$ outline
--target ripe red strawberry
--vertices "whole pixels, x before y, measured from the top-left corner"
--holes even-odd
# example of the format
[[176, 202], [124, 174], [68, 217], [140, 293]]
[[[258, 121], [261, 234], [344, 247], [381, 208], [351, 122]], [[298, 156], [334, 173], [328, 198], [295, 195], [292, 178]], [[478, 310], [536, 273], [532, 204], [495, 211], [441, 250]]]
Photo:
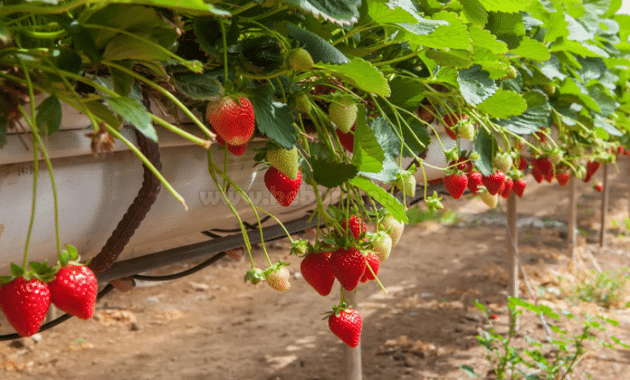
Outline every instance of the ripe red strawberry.
[[48, 284], [51, 295], [51, 302], [58, 308], [64, 312], [85, 320], [90, 319], [94, 314], [98, 288], [97, 280], [91, 269], [83, 265], [68, 265], [61, 268], [57, 273], [54, 280]]
[[543, 175], [538, 167], [534, 167], [534, 168], [531, 173], [537, 182], [537, 183], [541, 183], [542, 182], [544, 178], [544, 173]]
[[391, 253], [392, 245], [393, 244], [392, 239], [385, 231], [380, 231], [374, 234], [371, 242], [372, 246], [374, 252], [381, 262], [385, 261]]
[[511, 196], [513, 188], [514, 182], [511, 178], [507, 178], [505, 181], [504, 186], [502, 190], [500, 195], [504, 198], [507, 199]]
[[465, 173], [460, 174], [454, 173], [444, 178], [444, 183], [446, 187], [453, 199], [460, 199], [467, 187], [468, 183], [468, 179]]
[[545, 143], [546, 141], [546, 135], [542, 132], [536, 132], [535, 134], [538, 139], [539, 139], [541, 143]]
[[624, 150], [624, 149], [621, 145], [617, 147], [616, 155], [620, 155], [623, 154]]
[[[227, 145], [227, 150], [231, 153], [236, 156], [242, 156], [245, 152], [247, 148], [247, 144], [245, 143], [246, 144], [236, 145]], [[220, 145], [225, 147], [226, 143], [221, 136], [217, 134], [216, 139], [217, 141]]]
[[[457, 162], [457, 169], [462, 171], [467, 174], [472, 172], [473, 168], [473, 163], [469, 159], [462, 157], [460, 157]], [[451, 166], [455, 164], [455, 162], [452, 162], [448, 165]]]
[[[380, 265], [380, 261], [377, 255], [373, 252], [368, 252], [365, 258], [367, 264], [369, 264], [375, 275], [378, 275]], [[360, 281], [365, 284], [368, 281], [372, 281], [376, 279], [375, 277], [366, 266], [365, 271]]]
[[561, 187], [563, 187], [567, 185], [571, 177], [571, 175], [569, 171], [564, 168], [565, 169], [558, 168], [556, 171], [556, 178]]
[[478, 189], [483, 183], [482, 180], [482, 174], [479, 172], [473, 172], [467, 175], [468, 181], [468, 188], [471, 192], [472, 194], [477, 195]]
[[597, 171], [601, 165], [601, 163], [597, 161], [589, 161], [586, 166], [587, 168], [586, 175], [584, 179], [584, 182], [589, 182], [592, 177]]
[[273, 196], [281, 205], [286, 207], [290, 206], [297, 195], [302, 182], [302, 176], [300, 172], [297, 173], [297, 177], [294, 181], [274, 167], [270, 167], [266, 172], [264, 178], [265, 185]]
[[553, 173], [548, 173], [550, 174], [545, 175], [545, 180], [550, 183], [552, 183], [554, 178], [555, 178]]
[[320, 295], [325, 296], [329, 295], [334, 284], [335, 276], [331, 268], [330, 261], [330, 252], [320, 252], [316, 253], [311, 253], [302, 260], [300, 267], [301, 274], [304, 278]]
[[357, 216], [353, 214], [350, 218], [341, 222], [342, 229], [344, 230], [344, 234], [351, 231], [352, 236], [356, 239], [358, 239], [362, 233], [367, 232], [367, 227], [364, 221]]
[[535, 167], [539, 169], [540, 173], [544, 176], [545, 179], [548, 179], [551, 175], [551, 179], [553, 179], [554, 166], [550, 159], [547, 157], [542, 157], [536, 158], [533, 162]]
[[404, 223], [400, 222], [390, 215], [387, 215], [381, 222], [380, 226], [382, 230], [389, 234], [392, 240], [392, 246], [396, 246], [404, 230]]
[[489, 318], [492, 320], [494, 320], [498, 319], [498, 315], [496, 314], [492, 314]]
[[498, 194], [505, 181], [505, 174], [498, 170], [487, 177], [482, 175], [482, 181], [489, 193], [492, 195]]
[[47, 284], [37, 279], [32, 279], [28, 282], [24, 277], [20, 276], [0, 288], [0, 306], [7, 320], [20, 336], [26, 337], [34, 335], [39, 329], [45, 317], [49, 307], [51, 295]]
[[467, 114], [455, 113], [457, 114], [450, 114], [445, 116], [444, 119], [445, 126], [444, 128], [447, 134], [451, 139], [455, 140], [457, 137], [456, 133], [458, 122], [467, 120]]
[[450, 139], [456, 140], [457, 138], [456, 134], [455, 134], [454, 130], [449, 127], [444, 126], [446, 127], [444, 127], [446, 133]]
[[597, 181], [593, 187], [597, 192], [602, 192], [603, 190], [603, 183], [599, 182], [598, 183]]
[[344, 133], [348, 133], [356, 121], [358, 111], [358, 107], [354, 100], [350, 98], [344, 97], [330, 103], [329, 109], [329, 118], [337, 127], [340, 130]]
[[225, 251], [226, 256], [227, 256], [234, 260], [238, 260], [244, 255], [244, 251], [243, 248], [235, 248], [237, 249], [232, 249]]
[[335, 308], [334, 312], [331, 314], [328, 320], [329, 328], [333, 334], [334, 334], [350, 347], [356, 347], [359, 345], [362, 326], [362, 319], [360, 313], [354, 309], [341, 307], [343, 308]]
[[287, 176], [292, 180], [296, 180], [299, 169], [298, 158], [298, 151], [296, 146], [289, 150], [278, 146], [272, 145], [267, 149], [266, 158], [270, 165], [274, 167]]
[[434, 115], [435, 111], [433, 107], [429, 104], [420, 104], [416, 110], [416, 115], [422, 120], [427, 123], [431, 123], [434, 119]]
[[366, 262], [364, 257], [358, 249], [352, 246], [350, 249], [339, 248], [331, 254], [330, 262], [333, 273], [342, 286], [348, 291], [352, 291], [356, 288], [366, 269]]
[[518, 169], [522, 171], [526, 169], [528, 166], [527, 159], [524, 157], [520, 157], [519, 160]]
[[518, 196], [522, 198], [525, 189], [527, 185], [527, 182], [523, 179], [522, 178], [515, 181], [514, 182], [512, 191]]
[[344, 133], [338, 129], [337, 128], [336, 133], [340, 141], [341, 145], [351, 153], [353, 153], [354, 137], [355, 126], [354, 125], [351, 129], [352, 132]]
[[281, 292], [289, 290], [291, 286], [289, 281], [290, 277], [290, 273], [287, 267], [280, 265], [281, 266], [272, 267], [270, 272], [265, 274], [265, 280], [269, 286], [276, 290]]
[[238, 101], [230, 97], [224, 97], [217, 101], [209, 103], [206, 110], [206, 118], [218, 135], [220, 135], [227, 144], [236, 146], [246, 144], [254, 133], [255, 123], [255, 116], [253, 107], [249, 99], [239, 96]]

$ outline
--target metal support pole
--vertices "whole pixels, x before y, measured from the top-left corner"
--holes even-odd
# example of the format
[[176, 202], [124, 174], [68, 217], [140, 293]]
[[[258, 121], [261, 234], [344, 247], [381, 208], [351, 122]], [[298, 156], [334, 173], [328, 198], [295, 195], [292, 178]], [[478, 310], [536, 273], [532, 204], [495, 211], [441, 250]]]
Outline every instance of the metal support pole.
[[571, 177], [569, 184], [569, 209], [567, 239], [569, 252], [574, 268], [577, 263], [575, 246], [576, 247], [577, 212], [577, 208], [576, 185], [576, 177]]
[[516, 229], [517, 210], [516, 197], [513, 193], [508, 199], [507, 204], [507, 209], [508, 239], [509, 250], [508, 271], [508, 294], [512, 297], [519, 297], [519, 265], [518, 242], [517, 227]]
[[[361, 341], [355, 349], [344, 345], [343, 349], [344, 375], [343, 380], [362, 380], [362, 369], [361, 346]], [[357, 294], [354, 292], [348, 292], [341, 288], [346, 304], [351, 305], [357, 310]]]
[[599, 244], [600, 248], [604, 247], [605, 243], [605, 235], [606, 225], [608, 210], [609, 196], [608, 169], [609, 165], [605, 164], [603, 168], [603, 190], [601, 208], [601, 222], [599, 238]]

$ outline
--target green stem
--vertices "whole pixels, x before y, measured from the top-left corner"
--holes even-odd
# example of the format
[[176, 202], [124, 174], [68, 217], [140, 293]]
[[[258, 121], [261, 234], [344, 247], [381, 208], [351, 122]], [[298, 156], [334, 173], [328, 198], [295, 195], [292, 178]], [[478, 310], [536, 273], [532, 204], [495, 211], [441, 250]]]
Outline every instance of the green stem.
[[169, 193], [182, 204], [186, 211], [188, 211], [188, 207], [186, 203], [184, 198], [177, 192], [148, 159], [144, 156], [140, 150], [120, 133], [117, 129], [110, 126], [106, 125], [107, 130], [109, 134], [119, 139], [137, 156], [138, 156], [147, 167], [166, 188]]
[[227, 39], [225, 26], [224, 22], [225, 21], [221, 18], [220, 17], [219, 22], [221, 29], [222, 36], [223, 54], [224, 76], [224, 84], [227, 84], [228, 80], [228, 65], [227, 44]]
[[150, 113], [151, 120], [160, 125], [170, 131], [182, 137], [183, 138], [203, 147], [206, 149], [208, 149], [211, 143], [209, 140], [205, 140], [198, 137], [189, 133], [182, 129], [177, 127], [166, 121]]

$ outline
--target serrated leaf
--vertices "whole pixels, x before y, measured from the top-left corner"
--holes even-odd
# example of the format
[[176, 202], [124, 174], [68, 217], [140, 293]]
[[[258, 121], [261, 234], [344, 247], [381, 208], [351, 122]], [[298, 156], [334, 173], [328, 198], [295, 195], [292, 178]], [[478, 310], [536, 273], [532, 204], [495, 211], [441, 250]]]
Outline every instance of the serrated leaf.
[[196, 100], [208, 100], [219, 95], [223, 92], [223, 88], [219, 82], [214, 76], [207, 73], [201, 74], [187, 73], [174, 76], [175, 84], [178, 90], [189, 98]]
[[430, 50], [426, 52], [426, 56], [431, 59], [434, 60], [437, 65], [442, 66], [448, 66], [456, 68], [467, 68], [471, 66], [473, 58], [473, 53], [469, 50], [452, 50], [448, 51]]
[[257, 88], [255, 93], [250, 99], [255, 112], [256, 124], [259, 131], [286, 149], [290, 149], [297, 143], [297, 130], [294, 124], [292, 111], [290, 107], [286, 104], [275, 100], [272, 95], [272, 89], [268, 84]]
[[477, 108], [482, 111], [493, 117], [506, 119], [510, 117], [522, 114], [527, 108], [527, 104], [520, 94], [499, 88], [495, 94], [478, 105]]
[[[109, 68], [112, 78], [114, 91], [119, 95], [128, 96], [130, 93], [133, 82], [133, 77], [127, 73], [112, 67]], [[127, 61], [119, 63], [123, 66], [131, 70], [132, 63]]]
[[462, 365], [460, 366], [460, 370], [461, 370], [470, 377], [473, 378], [479, 378], [479, 376], [474, 372], [473, 368], [467, 365]]
[[350, 184], [359, 188], [381, 205], [397, 220], [404, 223], [408, 223], [408, 219], [404, 207], [397, 198], [366, 178], [357, 177], [350, 180]]
[[76, 74], [78, 74], [82, 67], [82, 60], [79, 54], [75, 51], [71, 49], [61, 48], [56, 48], [51, 50], [51, 56], [53, 61], [59, 70], [66, 71]]
[[401, 144], [400, 139], [385, 118], [382, 117], [378, 117], [370, 120], [370, 126], [377, 140], [379, 145], [383, 150], [386, 157], [396, 157], [400, 154]]
[[319, 184], [326, 187], [331, 188], [339, 186], [353, 178], [355, 178], [358, 172], [358, 168], [352, 164], [337, 162], [316, 157], [312, 157], [310, 161], [313, 171], [313, 179]]
[[623, 135], [619, 130], [612, 125], [607, 122], [603, 117], [598, 114], [595, 114], [594, 119], [594, 124], [596, 127], [601, 128], [611, 135], [615, 136], [619, 136], [618, 137]]
[[466, 26], [456, 13], [443, 11], [433, 15], [433, 20], [437, 21], [448, 22], [448, 25], [440, 25], [431, 33], [427, 35], [420, 35], [413, 33], [406, 33], [405, 36], [411, 46], [415, 48], [419, 46], [432, 48], [441, 50], [448, 49], [461, 49], [463, 50], [472, 48], [470, 37], [468, 32]]
[[567, 40], [565, 39], [555, 43], [551, 45], [549, 49], [551, 52], [562, 51], [567, 51], [579, 55], [587, 57], [609, 57], [608, 53], [602, 49], [594, 45], [585, 42], [579, 43], [581, 42]]
[[320, 64], [320, 66], [334, 72], [339, 75], [349, 80], [357, 87], [365, 91], [384, 97], [388, 97], [390, 94], [390, 89], [387, 81], [379, 70], [369, 62], [359, 57], [352, 58], [352, 60], [345, 64], [340, 65], [326, 64]]
[[538, 67], [541, 71], [544, 76], [553, 81], [556, 78], [563, 80], [567, 77], [565, 74], [561, 72], [560, 62], [556, 56], [552, 54], [549, 60], [542, 62], [536, 63]]
[[98, 101], [94, 100], [94, 101], [85, 102], [84, 104], [90, 111], [93, 114], [98, 118], [103, 121], [107, 124], [115, 128], [119, 127], [121, 123], [115, 113], [107, 107]]
[[577, 82], [572, 78], [568, 77], [565, 81], [558, 89], [559, 93], [566, 94], [575, 95], [585, 106], [591, 108], [597, 112], [601, 111], [599, 106], [597, 102], [592, 98], [583, 84]]
[[550, 59], [550, 53], [546, 46], [542, 43], [526, 36], [524, 36], [517, 48], [510, 50], [510, 54], [511, 53], [517, 56], [534, 59], [540, 61], [546, 61]]
[[588, 92], [591, 98], [598, 104], [599, 112], [605, 117], [607, 117], [614, 113], [618, 105], [618, 104], [614, 98], [608, 94], [606, 92], [601, 86], [597, 85], [593, 85], [588, 88]]
[[519, 12], [526, 8], [529, 4], [531, 0], [478, 0], [484, 7], [488, 11], [495, 12], [499, 12], [512, 13]]
[[499, 124], [505, 128], [515, 133], [524, 135], [532, 133], [543, 127], [547, 126], [551, 107], [546, 96], [539, 92], [535, 91], [530, 91], [522, 95], [527, 103], [528, 109], [522, 114], [518, 116], [514, 116], [507, 120], [499, 120]]
[[488, 176], [492, 174], [492, 161], [496, 153], [497, 147], [497, 143], [494, 137], [487, 132], [484, 128], [480, 129], [474, 144], [473, 151], [479, 154], [479, 159], [475, 161], [475, 165], [484, 176]]
[[488, 13], [481, 3], [477, 0], [459, 0], [463, 8], [462, 12], [462, 16], [465, 22], [468, 21], [472, 23], [477, 24], [483, 26], [487, 23], [488, 17]]
[[508, 50], [507, 45], [502, 41], [497, 40], [496, 36], [489, 31], [481, 27], [476, 25], [469, 26], [469, 31], [473, 46], [483, 47], [483, 48], [487, 49], [496, 54], [505, 54]]
[[118, 35], [109, 41], [103, 53], [103, 58], [112, 61], [124, 60], [157, 61], [167, 61], [170, 57], [167, 51], [156, 45], [148, 44], [145, 42], [135, 38], [125, 35]]
[[47, 134], [51, 134], [59, 130], [62, 119], [62, 107], [58, 98], [53, 94], [43, 100], [37, 108], [36, 121], [37, 126], [40, 131], [43, 131]]
[[390, 82], [391, 94], [388, 99], [388, 101], [397, 106], [410, 111], [415, 111], [420, 103], [425, 98], [426, 88], [422, 82], [416, 78], [401, 76], [395, 76]]
[[365, 172], [378, 173], [382, 170], [385, 157], [384, 151], [379, 144], [372, 130], [367, 124], [366, 112], [365, 107], [361, 105], [358, 112], [354, 137], [354, 145], [352, 162], [360, 171]]
[[391, 8], [382, 3], [376, 2], [368, 2], [368, 14], [373, 21], [380, 24], [387, 24], [404, 23], [415, 24], [417, 21], [413, 14], [401, 7], [397, 7]]
[[319, 36], [311, 32], [301, 28], [291, 23], [287, 22], [286, 25], [289, 31], [289, 37], [299, 42], [303, 45], [304, 49], [308, 51], [315, 63], [321, 62], [339, 65], [349, 63], [348, 59], [344, 54], [331, 44]]
[[322, 17], [325, 20], [341, 24], [347, 24], [357, 22], [359, 15], [359, 7], [361, 4], [361, 0], [346, 0], [342, 1], [326, 0], [280, 0], [291, 8], [297, 8], [304, 12], [310, 13], [316, 18]]
[[143, 135], [152, 140], [157, 142], [157, 132], [152, 124], [150, 115], [140, 101], [129, 97], [121, 96], [116, 98], [111, 97], [105, 98], [106, 102], [111, 108], [116, 113], [126, 120], [130, 124], [136, 127]]
[[385, 183], [393, 181], [397, 178], [397, 174], [401, 172], [401, 169], [398, 163], [392, 157], [386, 156], [382, 166], [382, 170], [378, 173], [363, 172], [359, 172], [359, 175], [378, 181]]
[[469, 69], [463, 70], [459, 70], [459, 75], [458, 80], [461, 93], [465, 100], [472, 105], [477, 105], [489, 98], [497, 91], [498, 87], [494, 80], [489, 78], [489, 73], [481, 69], [481, 65], [474, 65]]
[[544, 42], [552, 42], [560, 38], [567, 37], [569, 34], [568, 23], [564, 17], [564, 13], [561, 9], [555, 12], [550, 14], [550, 18], [547, 24], [547, 30], [545, 34]]

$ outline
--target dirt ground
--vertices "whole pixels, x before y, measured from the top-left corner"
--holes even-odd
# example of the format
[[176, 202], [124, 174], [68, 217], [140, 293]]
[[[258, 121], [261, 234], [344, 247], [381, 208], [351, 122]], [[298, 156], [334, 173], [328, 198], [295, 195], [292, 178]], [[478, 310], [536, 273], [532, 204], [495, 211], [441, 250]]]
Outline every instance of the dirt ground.
[[[225, 257], [215, 265], [183, 279], [161, 284], [143, 283], [129, 293], [112, 293], [97, 304], [97, 316], [89, 321], [71, 320], [34, 338], [0, 343], [0, 378], [7, 380], [37, 379], [232, 380], [330, 380], [342, 378], [343, 345], [328, 329], [320, 314], [330, 309], [339, 297], [338, 283], [329, 297], [320, 297], [299, 275], [299, 259], [291, 257], [292, 289], [285, 293], [278, 293], [263, 283], [256, 286], [244, 284], [242, 278], [248, 268], [247, 260], [236, 261]], [[496, 325], [499, 331], [507, 330], [508, 316], [505, 307], [507, 276], [507, 237], [501, 210], [490, 210], [477, 199], [445, 200], [446, 207], [457, 211], [458, 220], [454, 225], [431, 221], [408, 226], [401, 241], [381, 268], [379, 277], [390, 293], [383, 294], [375, 283], [360, 285], [358, 299], [364, 322], [362, 338], [364, 380], [443, 379], [468, 379], [458, 367], [468, 364], [484, 376], [490, 368], [476, 337], [489, 323], [470, 302], [476, 298], [498, 315]], [[576, 303], [555, 295], [564, 285], [558, 278], [573, 279], [567, 254], [566, 235], [568, 191], [557, 184], [536, 184], [530, 181], [525, 197], [518, 203], [519, 231], [521, 258], [529, 278], [543, 300], [575, 312], [586, 311], [619, 320], [620, 325], [608, 331], [630, 343], [630, 314], [627, 309], [606, 310], [593, 304]], [[591, 269], [595, 265], [585, 252], [591, 252], [603, 269], [629, 266], [630, 238], [626, 227], [612, 228], [612, 219], [621, 222], [628, 213], [628, 162], [623, 158], [618, 172], [611, 167], [611, 196], [606, 249], [597, 248], [600, 195], [591, 189], [591, 184], [579, 183], [579, 227], [582, 232], [579, 250], [583, 255], [577, 269]], [[630, 377], [630, 351], [598, 349], [589, 354], [578, 366], [573, 379], [586, 378], [586, 373], [599, 380], [621, 379]], [[533, 315], [522, 317], [521, 328], [525, 333], [543, 338], [542, 326]], [[287, 257], [288, 242], [271, 243], [272, 260]], [[177, 265], [167, 270], [178, 271], [187, 265]], [[522, 285], [523, 297], [531, 299]], [[256, 261], [264, 262], [258, 251]]]

